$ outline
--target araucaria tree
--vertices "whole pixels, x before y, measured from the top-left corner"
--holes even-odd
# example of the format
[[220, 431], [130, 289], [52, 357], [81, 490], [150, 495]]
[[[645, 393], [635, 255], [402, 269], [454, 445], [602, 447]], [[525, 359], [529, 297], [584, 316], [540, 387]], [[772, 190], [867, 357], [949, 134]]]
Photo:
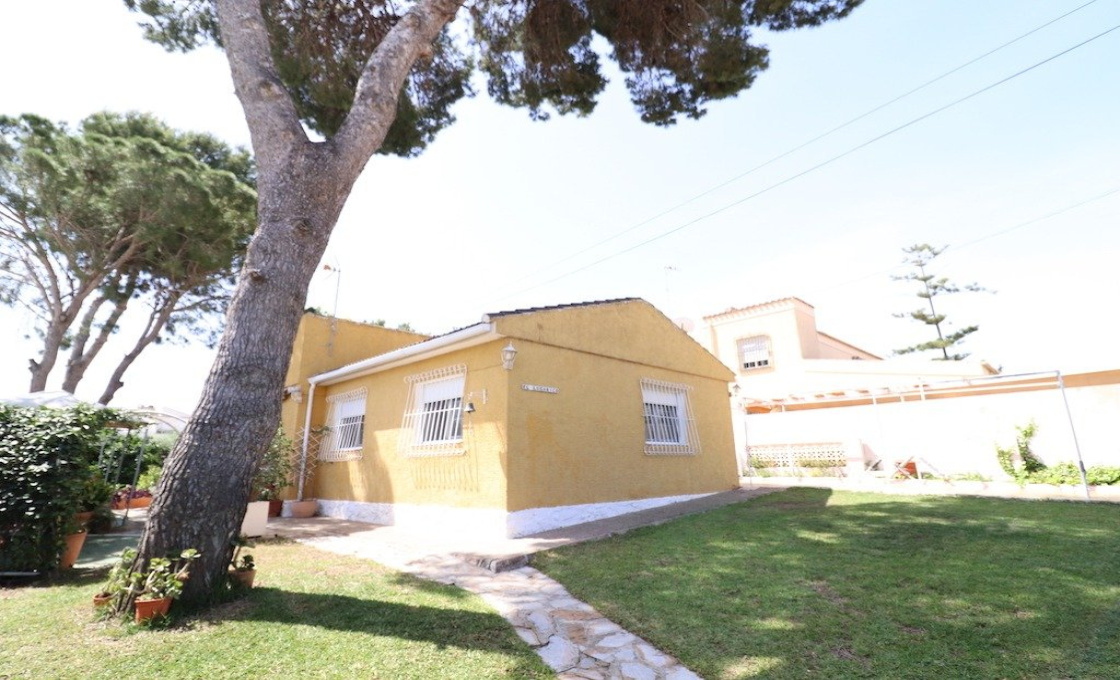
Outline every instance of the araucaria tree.
[[[246, 505], [253, 471], [277, 428], [285, 373], [308, 286], [353, 183], [374, 153], [416, 155], [452, 120], [451, 104], [470, 93], [472, 67], [482, 72], [488, 93], [500, 103], [526, 108], [536, 120], [554, 113], [590, 114], [605, 83], [600, 61], [610, 55], [626, 75], [626, 85], [642, 120], [668, 126], [682, 116], [700, 118], [708, 102], [737, 95], [768, 65], [768, 50], [751, 42], [755, 28], [779, 30], [815, 25], [847, 15], [862, 0], [475, 0], [455, 31], [450, 28], [464, 0], [123, 0], [148, 16], [147, 36], [173, 49], [189, 49], [209, 39], [223, 46], [247, 120], [258, 165], [259, 216], [211, 373], [196, 411], [168, 459], [141, 544], [140, 561], [194, 547], [203, 555], [182, 596], [187, 601], [203, 600], [222, 579]], [[321, 140], [308, 137], [307, 127], [323, 135]]]
[[62, 353], [68, 351], [62, 388], [72, 393], [131, 307], [142, 306], [147, 317], [142, 331], [118, 363], [99, 400], [107, 404], [122, 385], [123, 374], [147, 346], [182, 329], [209, 339], [232, 289], [233, 276], [257, 220], [253, 162], [246, 151], [236, 151], [209, 135], [177, 132], [148, 115], [100, 113], [86, 118], [75, 132], [33, 115], [0, 119], [0, 302], [24, 307], [33, 314], [42, 344], [39, 358], [30, 361], [30, 391], [43, 390]]
[[931, 261], [944, 252], [947, 246], [935, 247], [928, 244], [915, 244], [902, 250], [907, 255], [903, 262], [913, 267], [912, 271], [900, 276], [891, 276], [895, 280], [915, 282], [918, 286], [917, 296], [925, 301], [928, 309], [922, 308], [906, 313], [895, 313], [895, 318], [910, 318], [929, 326], [936, 332], [937, 338], [904, 348], [895, 350], [895, 354], [907, 354], [924, 351], [933, 351], [941, 353], [937, 360], [961, 360], [967, 357], [967, 353], [950, 353], [950, 350], [961, 344], [966, 337], [979, 330], [978, 324], [950, 331], [946, 315], [937, 311], [935, 299], [942, 296], [963, 292], [983, 292], [987, 290], [974, 282], [960, 287], [945, 277], [938, 277], [926, 270]]

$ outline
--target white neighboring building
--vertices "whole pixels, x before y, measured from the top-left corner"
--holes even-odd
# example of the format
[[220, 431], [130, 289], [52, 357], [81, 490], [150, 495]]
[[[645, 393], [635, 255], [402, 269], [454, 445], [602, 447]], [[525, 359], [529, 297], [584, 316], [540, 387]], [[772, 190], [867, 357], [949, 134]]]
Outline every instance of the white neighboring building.
[[[999, 373], [987, 363], [979, 360], [939, 361], [905, 357], [883, 358], [818, 330], [813, 306], [797, 298], [792, 297], [706, 315], [690, 335], [736, 373], [732, 409], [739, 414], [781, 411], [787, 405], [800, 404], [831, 397], [866, 395], [873, 393], [921, 391], [923, 385], [991, 376]], [[735, 426], [736, 450], [743, 463], [747, 442], [744, 418], [737, 414]]]
[[799, 299], [791, 297], [705, 316], [703, 323], [691, 333], [706, 348], [736, 373], [741, 397], [751, 403], [774, 405], [785, 401], [884, 387], [908, 388], [927, 382], [973, 378], [994, 375], [998, 372], [985, 362], [976, 360], [940, 361], [903, 357], [883, 358], [818, 330], [813, 306]]

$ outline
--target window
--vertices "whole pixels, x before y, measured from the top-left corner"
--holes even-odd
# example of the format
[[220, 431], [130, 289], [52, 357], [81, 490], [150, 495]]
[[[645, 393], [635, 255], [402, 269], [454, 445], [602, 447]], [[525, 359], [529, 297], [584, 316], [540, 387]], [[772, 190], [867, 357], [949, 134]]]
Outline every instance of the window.
[[689, 400], [690, 386], [643, 378], [641, 382], [645, 438], [645, 453], [665, 455], [691, 455], [699, 452], [699, 442]]
[[464, 452], [463, 403], [466, 365], [457, 365], [405, 378], [410, 385], [407, 409], [404, 416], [399, 448], [406, 455], [415, 456], [460, 454]]
[[771, 363], [771, 351], [770, 338], [766, 336], [754, 336], [738, 340], [738, 350], [740, 366], [742, 370], [746, 371], [769, 367]]
[[366, 407], [366, 389], [361, 389], [327, 397], [328, 409], [329, 437], [320, 449], [320, 459], [326, 461], [335, 461], [356, 460], [361, 458], [364, 436], [364, 419]]

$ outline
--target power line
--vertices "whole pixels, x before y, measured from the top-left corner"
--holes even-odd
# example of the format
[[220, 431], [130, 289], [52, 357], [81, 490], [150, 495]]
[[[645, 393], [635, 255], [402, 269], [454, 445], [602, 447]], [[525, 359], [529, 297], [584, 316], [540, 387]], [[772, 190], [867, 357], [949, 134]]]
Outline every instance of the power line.
[[[944, 79], [1066, 18], [1099, 1], [1089, 1], [1026, 32], [921, 84], [836, 126], [723, 182], [690, 197], [629, 227], [544, 267], [543, 270], [550, 269], [570, 261], [588, 252], [617, 239], [746, 177], [823, 139]], [[543, 269], [539, 268], [532, 272], [504, 284], [498, 288], [515, 285], [540, 273]]]
[[616, 251], [583, 266], [537, 284], [519, 290], [502, 297], [503, 299], [547, 285], [581, 272], [622, 255], [669, 236], [726, 211], [827, 166], [855, 152], [991, 90], [1120, 29], [1120, 23], [1096, 35], [1048, 57], [1002, 79], [977, 90], [846, 150], [828, 159], [776, 182], [742, 198], [699, 216], [629, 247]]
[[[1016, 224], [1007, 228], [985, 234], [970, 241], [952, 247], [945, 253], [950, 255], [961, 250], [987, 240], [1005, 235], [1009, 233], [1053, 218], [1092, 203], [1120, 194], [1120, 186], [1107, 191], [1065, 206], [1045, 214]], [[829, 290], [858, 283], [874, 278], [883, 277], [900, 268], [902, 264], [891, 268], [866, 274], [853, 279], [829, 285]]]

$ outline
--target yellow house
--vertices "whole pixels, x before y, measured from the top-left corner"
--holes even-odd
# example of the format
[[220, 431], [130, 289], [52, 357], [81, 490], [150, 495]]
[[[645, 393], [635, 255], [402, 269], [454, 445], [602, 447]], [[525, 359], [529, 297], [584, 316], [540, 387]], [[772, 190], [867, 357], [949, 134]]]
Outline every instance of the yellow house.
[[518, 536], [670, 503], [737, 487], [738, 480], [727, 400], [733, 373], [651, 305], [637, 298], [492, 313], [474, 325], [428, 339], [382, 328], [306, 315], [297, 339], [285, 395], [284, 425], [301, 440], [316, 470], [303, 495], [318, 498], [320, 515], [459, 533]]

